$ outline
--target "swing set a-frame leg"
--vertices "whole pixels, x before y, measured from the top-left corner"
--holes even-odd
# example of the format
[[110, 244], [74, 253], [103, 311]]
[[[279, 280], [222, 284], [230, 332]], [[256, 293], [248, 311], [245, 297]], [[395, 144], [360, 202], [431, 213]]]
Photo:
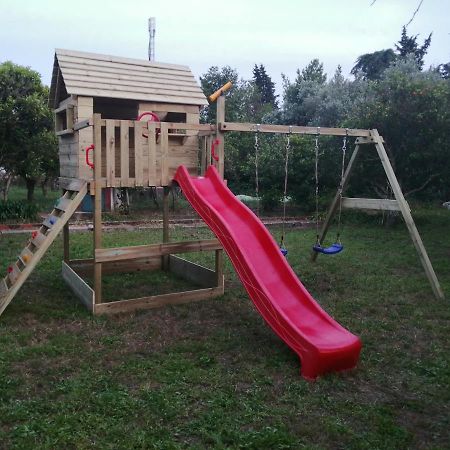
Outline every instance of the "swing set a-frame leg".
[[[339, 205], [341, 193], [345, 190], [354, 164], [360, 150], [360, 146], [357, 144], [346, 168], [342, 181], [342, 186], [340, 186], [332, 202], [322, 226], [321, 230], [319, 234], [319, 243], [322, 245]], [[313, 261], [317, 260], [318, 253], [313, 251], [312, 250], [311, 259]]]
[[[371, 142], [366, 142], [374, 144], [388, 180], [408, 230], [434, 294], [436, 298], [443, 299], [444, 295], [432, 265], [411, 214], [410, 207], [405, 199], [385, 149], [382, 138], [379, 134], [377, 130], [371, 130]], [[319, 240], [321, 244], [325, 238], [339, 204], [341, 192], [344, 191], [348, 183], [351, 172], [359, 151], [359, 145], [357, 144], [348, 165], [343, 178], [342, 185], [338, 190], [331, 204], [319, 235]], [[316, 260], [318, 253], [313, 252], [311, 258], [312, 262]]]
[[436, 298], [443, 299], [444, 295], [424, 245], [415, 224], [408, 204], [405, 199], [383, 144], [383, 141], [377, 130], [371, 130], [371, 134], [375, 142], [375, 146], [396, 200], [397, 201], [410, 235], [428, 279]]

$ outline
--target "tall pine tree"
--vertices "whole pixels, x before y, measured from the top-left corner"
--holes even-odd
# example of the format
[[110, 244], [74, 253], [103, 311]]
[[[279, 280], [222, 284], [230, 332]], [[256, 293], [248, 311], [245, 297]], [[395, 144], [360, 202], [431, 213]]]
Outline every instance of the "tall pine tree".
[[431, 43], [432, 32], [425, 40], [421, 47], [417, 42], [418, 35], [414, 36], [408, 36], [405, 25], [402, 30], [401, 38], [397, 44], [395, 44], [396, 50], [400, 58], [404, 58], [409, 55], [413, 55], [419, 68], [422, 69], [424, 64], [424, 57], [426, 54]]
[[264, 106], [270, 104], [274, 108], [278, 108], [277, 99], [277, 95], [275, 95], [275, 87], [274, 83], [271, 78], [267, 73], [265, 68], [263, 64], [257, 65], [255, 64], [253, 71], [253, 80], [258, 91], [261, 97], [261, 102]]

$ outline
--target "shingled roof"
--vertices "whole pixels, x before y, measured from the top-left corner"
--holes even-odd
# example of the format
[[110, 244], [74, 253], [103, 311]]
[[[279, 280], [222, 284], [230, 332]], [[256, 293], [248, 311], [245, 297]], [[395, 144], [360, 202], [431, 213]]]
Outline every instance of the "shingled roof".
[[190, 69], [186, 66], [169, 64], [90, 53], [68, 50], [56, 49], [49, 100], [50, 107], [56, 108], [60, 101], [70, 94], [94, 97], [100, 97], [196, 105], [202, 106], [207, 104], [206, 98]]

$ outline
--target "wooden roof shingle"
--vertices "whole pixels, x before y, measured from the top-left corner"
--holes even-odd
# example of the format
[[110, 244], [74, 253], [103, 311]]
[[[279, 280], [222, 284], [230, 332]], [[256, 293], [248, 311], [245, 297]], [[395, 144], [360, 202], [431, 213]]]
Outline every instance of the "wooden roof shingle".
[[75, 95], [157, 102], [185, 104], [202, 106], [207, 104], [206, 98], [190, 69], [186, 66], [162, 63], [76, 51], [56, 49], [49, 100], [50, 107], [56, 108], [62, 96]]

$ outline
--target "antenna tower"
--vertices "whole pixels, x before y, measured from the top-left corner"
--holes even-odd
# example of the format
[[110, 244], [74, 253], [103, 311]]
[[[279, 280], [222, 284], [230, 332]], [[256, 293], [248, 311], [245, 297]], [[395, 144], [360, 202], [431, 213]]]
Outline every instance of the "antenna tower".
[[154, 61], [155, 59], [155, 17], [151, 17], [148, 21], [149, 38], [149, 42], [148, 55], [149, 61]]

